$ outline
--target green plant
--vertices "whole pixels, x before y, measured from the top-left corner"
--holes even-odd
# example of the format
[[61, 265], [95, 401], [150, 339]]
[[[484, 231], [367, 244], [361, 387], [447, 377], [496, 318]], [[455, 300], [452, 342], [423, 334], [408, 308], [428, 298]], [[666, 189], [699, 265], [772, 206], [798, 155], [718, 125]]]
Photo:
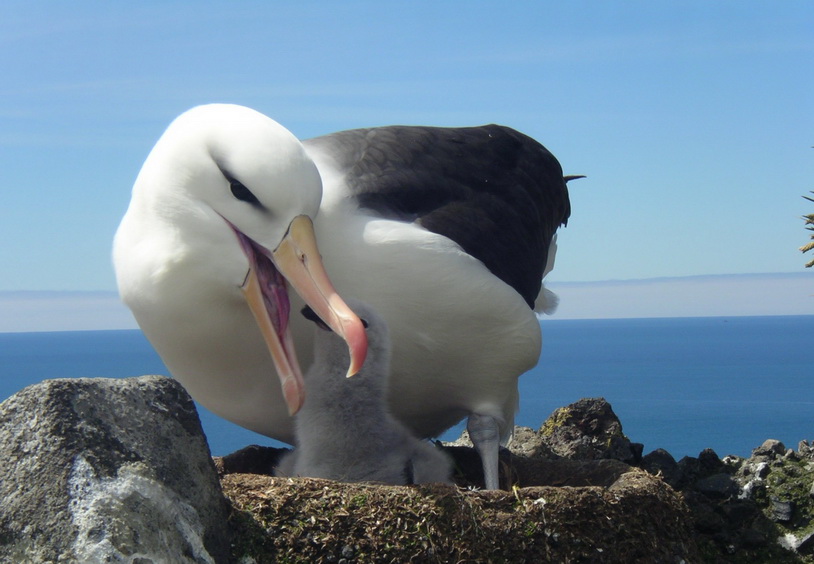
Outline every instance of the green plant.
[[[803, 216], [807, 230], [814, 232], [814, 218], [814, 214], [810, 214]], [[808, 243], [802, 246], [799, 250], [804, 253], [814, 249], [814, 233], [811, 236], [811, 241]], [[814, 266], [814, 258], [805, 265], [808, 268]], [[804, 196], [802, 197], [814, 203], [814, 198]], [[811, 193], [814, 194], [814, 191]]]

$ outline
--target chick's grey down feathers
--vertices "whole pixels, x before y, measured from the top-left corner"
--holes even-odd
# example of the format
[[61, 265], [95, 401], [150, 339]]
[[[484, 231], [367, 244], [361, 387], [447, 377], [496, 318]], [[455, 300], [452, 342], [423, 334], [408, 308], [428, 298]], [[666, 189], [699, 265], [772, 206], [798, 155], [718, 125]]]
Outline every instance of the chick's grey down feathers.
[[348, 305], [367, 323], [368, 355], [362, 370], [351, 378], [346, 378], [349, 359], [347, 345], [339, 336], [320, 327], [315, 327], [314, 362], [305, 375], [306, 401], [295, 419], [296, 449], [281, 460], [277, 475], [323, 478], [349, 482], [369, 481], [396, 484], [435, 482], [451, 482], [451, 459], [437, 447], [414, 436], [391, 415], [387, 407], [386, 395], [390, 366], [390, 342], [386, 323], [370, 307], [356, 300], [348, 300]]

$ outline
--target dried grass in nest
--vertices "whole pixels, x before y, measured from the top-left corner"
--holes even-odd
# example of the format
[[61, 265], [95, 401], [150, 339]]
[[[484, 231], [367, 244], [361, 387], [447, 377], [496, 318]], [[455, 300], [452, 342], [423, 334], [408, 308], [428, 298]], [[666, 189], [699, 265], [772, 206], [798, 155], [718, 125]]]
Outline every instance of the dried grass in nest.
[[512, 491], [471, 491], [448, 485], [390, 486], [367, 484], [347, 484], [315, 479], [287, 479], [241, 474], [223, 476], [223, 489], [234, 505], [232, 522], [236, 530], [234, 556], [252, 555], [256, 562], [547, 562], [613, 562], [624, 561], [675, 562], [677, 557], [693, 562], [695, 554], [686, 507], [668, 486], [641, 471], [630, 471], [610, 486], [516, 488]]

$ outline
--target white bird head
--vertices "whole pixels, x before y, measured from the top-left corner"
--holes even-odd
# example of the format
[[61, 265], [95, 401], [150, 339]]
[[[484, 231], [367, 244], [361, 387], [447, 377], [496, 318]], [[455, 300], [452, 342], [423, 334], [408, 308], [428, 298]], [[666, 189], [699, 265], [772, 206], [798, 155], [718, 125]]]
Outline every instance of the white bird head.
[[[287, 291], [288, 284], [348, 344], [352, 361], [349, 374], [356, 373], [364, 360], [368, 343], [362, 323], [337, 293], [323, 267], [311, 223], [319, 208], [323, 188], [318, 170], [299, 142], [290, 132], [263, 114], [241, 106], [216, 104], [192, 108], [172, 123], [150, 153], [134, 185], [130, 207], [121, 224], [114, 245], [114, 258], [120, 292], [142, 326], [140, 302], [154, 299], [146, 288], [155, 288], [173, 268], [197, 274], [190, 278], [219, 288], [224, 295], [242, 293], [258, 325], [276, 366], [289, 412], [294, 414], [304, 402], [304, 388], [302, 375], [288, 328], [289, 306]], [[193, 288], [171, 288], [181, 300], [200, 290]], [[199, 303], [196, 307], [218, 307], [214, 304]], [[173, 284], [188, 278], [174, 277]]]

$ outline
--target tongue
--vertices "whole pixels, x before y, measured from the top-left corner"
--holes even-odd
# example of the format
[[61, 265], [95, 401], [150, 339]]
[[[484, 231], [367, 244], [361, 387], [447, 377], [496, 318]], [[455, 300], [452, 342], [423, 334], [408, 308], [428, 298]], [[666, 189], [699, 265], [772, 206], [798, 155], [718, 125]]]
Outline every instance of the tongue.
[[241, 289], [262, 334], [275, 366], [289, 414], [294, 415], [303, 404], [305, 395], [304, 382], [292, 339], [288, 330], [290, 306], [285, 279], [266, 255], [265, 251], [236, 229], [234, 229], [241, 246], [249, 261], [249, 270]]
[[290, 312], [290, 303], [287, 290], [287, 284], [285, 279], [262, 250], [250, 239], [235, 229], [237, 236], [243, 250], [250, 262], [250, 267], [256, 272], [266, 311], [278, 337], [282, 341], [287, 330]]

